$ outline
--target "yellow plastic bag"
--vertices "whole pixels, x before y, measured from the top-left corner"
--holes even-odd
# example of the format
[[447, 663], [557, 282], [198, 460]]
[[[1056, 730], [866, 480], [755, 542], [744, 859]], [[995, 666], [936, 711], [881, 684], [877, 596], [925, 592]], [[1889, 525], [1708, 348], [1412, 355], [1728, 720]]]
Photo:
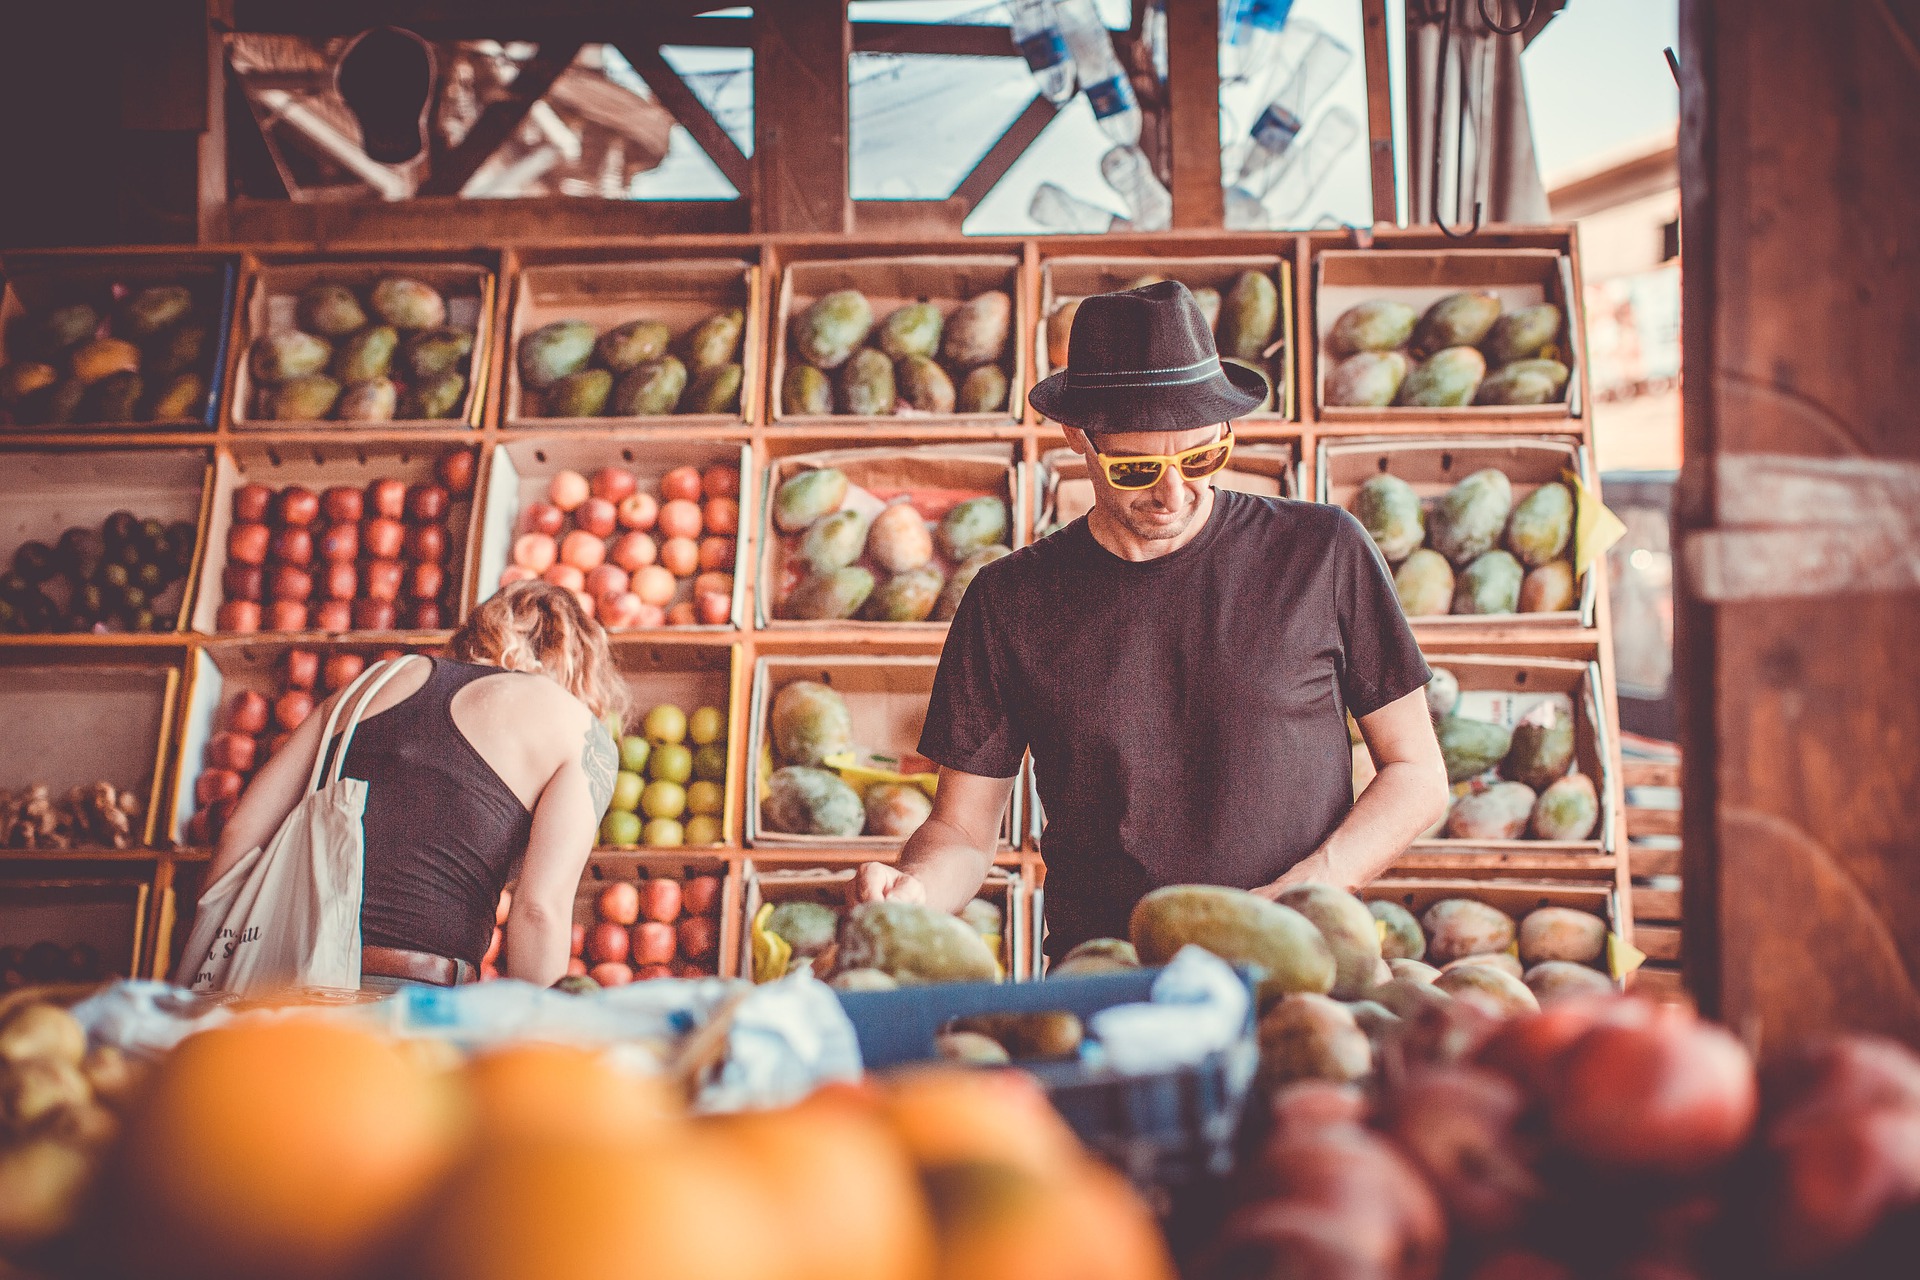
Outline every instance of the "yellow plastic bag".
[[787, 975], [792, 955], [791, 945], [782, 937], [769, 931], [766, 926], [774, 909], [774, 903], [768, 902], [761, 905], [752, 922], [750, 938], [753, 968], [752, 979], [757, 984], [776, 980]]
[[863, 795], [868, 787], [884, 783], [896, 783], [918, 786], [931, 798], [936, 794], [938, 774], [931, 772], [907, 774], [888, 769], [883, 765], [897, 762], [885, 757], [863, 756], [854, 752], [842, 752], [824, 758], [823, 765], [836, 771], [849, 786]]

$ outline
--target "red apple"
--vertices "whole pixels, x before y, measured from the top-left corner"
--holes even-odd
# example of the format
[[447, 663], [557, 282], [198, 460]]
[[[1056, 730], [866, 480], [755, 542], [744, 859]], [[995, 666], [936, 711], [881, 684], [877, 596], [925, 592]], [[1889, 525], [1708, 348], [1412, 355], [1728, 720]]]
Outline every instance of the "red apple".
[[255, 690], [242, 690], [233, 697], [229, 709], [229, 728], [237, 734], [256, 735], [265, 731], [269, 721], [270, 706], [265, 696]]
[[295, 525], [282, 528], [274, 534], [270, 543], [269, 558], [277, 563], [303, 568], [312, 563], [314, 548], [313, 534], [308, 526]]
[[550, 566], [541, 576], [547, 582], [574, 592], [584, 592], [584, 576], [579, 568], [572, 565], [562, 563]]
[[393, 602], [374, 599], [360, 599], [352, 605], [352, 619], [354, 630], [383, 631], [395, 629], [396, 611]]
[[408, 614], [408, 626], [416, 630], [440, 630], [445, 625], [443, 612], [439, 603], [432, 600], [414, 602]]
[[636, 965], [665, 965], [672, 961], [677, 951], [677, 935], [672, 925], [646, 919], [631, 931], [632, 956]]
[[511, 554], [513, 563], [535, 575], [543, 573], [554, 565], [557, 555], [557, 544], [551, 535], [540, 532], [529, 532], [520, 535], [514, 542]]
[[702, 509], [703, 525], [710, 534], [736, 535], [739, 525], [739, 505], [733, 498], [710, 498]]
[[275, 600], [268, 607], [266, 625], [268, 630], [279, 632], [294, 632], [307, 630], [310, 622], [309, 611], [304, 601], [292, 600]]
[[436, 462], [436, 475], [452, 496], [465, 496], [473, 491], [477, 461], [471, 449], [453, 449], [442, 455]]
[[449, 502], [447, 489], [435, 482], [415, 486], [408, 492], [407, 511], [413, 520], [421, 522], [437, 522], [445, 517]]
[[236, 521], [248, 523], [259, 523], [266, 519], [273, 497], [273, 492], [266, 484], [248, 483], [234, 490], [232, 501], [233, 515]]
[[[359, 551], [359, 529], [357, 523], [336, 523], [326, 528], [321, 535], [319, 551], [322, 560], [331, 563], [350, 563], [357, 558]], [[358, 491], [351, 491], [355, 497], [359, 497]]]
[[617, 467], [604, 467], [595, 471], [590, 479], [590, 491], [596, 496], [616, 504], [637, 490], [637, 479], [631, 471]]
[[628, 590], [629, 577], [628, 572], [613, 564], [602, 564], [586, 575], [584, 581], [584, 589], [598, 600], [624, 593]]
[[252, 522], [233, 524], [228, 537], [228, 555], [230, 560], [247, 565], [262, 565], [266, 560], [271, 539], [270, 531], [265, 524]]
[[644, 531], [652, 529], [657, 521], [659, 508], [658, 501], [649, 493], [634, 493], [619, 501], [616, 512], [618, 523], [625, 528]]
[[285, 730], [280, 730], [271, 735], [266, 741], [262, 749], [265, 760], [270, 760], [287, 746], [293, 735]]
[[710, 536], [700, 540], [697, 562], [701, 569], [711, 571], [730, 571], [736, 562], [736, 541], [733, 537], [721, 536]]
[[597, 602], [583, 590], [573, 593], [577, 603], [585, 617], [591, 620], [597, 618]]
[[370, 600], [391, 602], [396, 601], [400, 595], [405, 573], [404, 565], [396, 559], [373, 559], [366, 563], [364, 574], [364, 595]]
[[413, 599], [425, 601], [437, 600], [444, 586], [444, 571], [438, 563], [424, 562], [414, 565], [408, 575], [407, 592]]
[[282, 665], [282, 673], [286, 688], [311, 691], [318, 679], [321, 665], [319, 655], [315, 650], [304, 648], [293, 648], [286, 651]]
[[374, 516], [398, 521], [404, 516], [407, 496], [407, 486], [403, 481], [393, 478], [382, 478], [371, 482], [366, 488], [366, 506]]
[[617, 526], [617, 509], [613, 503], [604, 498], [591, 497], [573, 512], [576, 527], [596, 537], [604, 538], [610, 536]]
[[696, 620], [701, 625], [717, 626], [726, 624], [731, 620], [732, 610], [731, 596], [712, 592], [698, 592], [693, 602], [693, 609]]
[[671, 923], [680, 917], [682, 902], [682, 892], [680, 882], [674, 879], [650, 877], [640, 883], [641, 913], [646, 919], [664, 923]]
[[536, 501], [528, 505], [522, 513], [521, 524], [523, 531], [541, 533], [557, 538], [565, 524], [565, 513], [550, 503]]
[[609, 557], [613, 563], [630, 574], [635, 573], [656, 561], [658, 557], [658, 548], [652, 537], [646, 533], [635, 531], [626, 533], [614, 542]]
[[603, 539], [580, 529], [575, 529], [566, 535], [560, 546], [560, 560], [581, 570], [583, 574], [597, 567], [605, 560], [607, 549]]
[[441, 524], [420, 524], [409, 529], [406, 539], [404, 551], [407, 558], [418, 563], [430, 563], [439, 564], [445, 561], [448, 549], [447, 529]]
[[639, 615], [630, 629], [641, 629], [658, 628], [665, 625], [665, 611], [657, 605], [649, 604], [643, 601]]
[[238, 797], [244, 786], [240, 774], [229, 769], [216, 767], [203, 770], [196, 780], [195, 789], [196, 801], [203, 806], [210, 806], [221, 800]]
[[569, 958], [566, 976], [588, 976], [588, 968], [583, 958], [577, 952]]
[[210, 820], [210, 810], [203, 808], [194, 813], [189, 820], [185, 829], [185, 843], [190, 848], [206, 847], [214, 843]]
[[679, 923], [677, 930], [679, 950], [688, 960], [705, 960], [717, 951], [718, 929], [715, 921], [704, 916], [690, 916]]
[[683, 885], [682, 906], [686, 914], [692, 916], [704, 916], [716, 914], [720, 906], [721, 881], [718, 876], [702, 875], [689, 878]]
[[296, 731], [312, 712], [316, 700], [309, 691], [296, 689], [284, 693], [274, 702], [274, 720], [280, 727], [290, 733]]
[[703, 472], [701, 478], [701, 492], [707, 499], [722, 498], [738, 498], [740, 481], [738, 469], [719, 465], [714, 465]]
[[596, 912], [601, 920], [629, 927], [638, 921], [640, 909], [640, 895], [634, 883], [626, 881], [614, 881], [603, 886], [596, 898]]
[[314, 584], [312, 575], [302, 569], [289, 564], [281, 564], [274, 569], [269, 582], [269, 595], [274, 603], [290, 602], [303, 603], [311, 597]]
[[635, 971], [634, 980], [640, 982], [669, 979], [675, 976], [672, 966], [667, 964], [648, 964], [641, 967]]
[[524, 566], [517, 564], [510, 564], [503, 569], [499, 579], [498, 585], [503, 588], [518, 582], [533, 580], [540, 576]]
[[570, 945], [570, 956], [577, 958], [583, 956], [584, 952], [587, 930], [584, 924], [576, 923], [571, 926]]
[[357, 524], [364, 516], [364, 497], [360, 490], [347, 486], [334, 486], [326, 489], [321, 496], [321, 506], [329, 521], [338, 524]]
[[633, 981], [633, 971], [623, 962], [607, 962], [594, 965], [588, 972], [588, 976], [602, 988], [626, 985]]
[[672, 605], [666, 612], [665, 624], [669, 626], [689, 626], [698, 624], [698, 616], [692, 601], [682, 601]]
[[255, 737], [245, 734], [228, 731], [214, 734], [207, 747], [207, 762], [213, 766], [243, 774], [252, 770], [257, 759], [258, 745]]
[[392, 662], [406, 656], [407, 650], [397, 646], [391, 646], [377, 651], [374, 661]]
[[636, 595], [630, 591], [598, 598], [597, 619], [606, 630], [615, 631], [635, 629], [641, 625], [642, 614], [646, 607]]
[[363, 527], [361, 540], [366, 555], [374, 559], [393, 560], [399, 557], [403, 549], [405, 537], [405, 526], [397, 519], [386, 517], [378, 517], [367, 522]]
[[319, 497], [304, 486], [292, 485], [282, 490], [278, 496], [276, 507], [277, 518], [284, 524], [302, 526], [310, 524], [319, 512]]
[[222, 572], [223, 597], [230, 600], [259, 601], [264, 593], [264, 572], [259, 566], [231, 563]]
[[663, 476], [660, 483], [660, 491], [663, 498], [669, 500], [697, 501], [702, 495], [702, 479], [700, 471], [692, 466], [683, 466], [672, 469]]
[[618, 960], [624, 960], [630, 948], [630, 940], [627, 928], [617, 923], [603, 921], [594, 925], [588, 932], [586, 947], [586, 957], [596, 963], [608, 963]]
[[356, 566], [351, 560], [331, 562], [327, 565], [321, 580], [322, 593], [331, 601], [350, 601], [358, 594], [359, 574]]
[[364, 671], [366, 662], [359, 654], [349, 653], [334, 653], [326, 660], [321, 677], [325, 689], [330, 693], [345, 688]]
[[223, 632], [240, 633], [253, 633], [259, 631], [262, 620], [262, 610], [259, 603], [251, 601], [229, 600], [221, 605], [216, 618], [216, 630]]
[[563, 512], [571, 512], [590, 497], [590, 487], [585, 477], [576, 471], [564, 470], [552, 477], [549, 486], [549, 500]]
[[324, 601], [317, 606], [314, 612], [313, 624], [316, 629], [332, 633], [346, 632], [352, 629], [352, 605], [349, 599], [337, 598]]

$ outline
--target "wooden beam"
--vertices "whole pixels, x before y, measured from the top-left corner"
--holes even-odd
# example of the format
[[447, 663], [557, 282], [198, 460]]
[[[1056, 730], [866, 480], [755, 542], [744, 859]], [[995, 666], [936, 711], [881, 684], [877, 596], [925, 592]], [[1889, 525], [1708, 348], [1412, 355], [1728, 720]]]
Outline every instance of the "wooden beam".
[[488, 106], [457, 147], [434, 153], [428, 175], [417, 191], [420, 196], [457, 195], [488, 157], [522, 124], [528, 113], [575, 59], [583, 41], [576, 40], [541, 44], [536, 54], [523, 64], [509, 88], [511, 95]]
[[854, 50], [858, 52], [989, 57], [1016, 57], [1020, 54], [1013, 44], [1010, 29], [1005, 26], [946, 23], [906, 23], [856, 22], [850, 24]]
[[961, 202], [967, 212], [971, 212], [1055, 118], [1058, 109], [1043, 95], [1037, 95], [991, 146], [953, 191], [952, 198]]
[[616, 43], [616, 47], [647, 83], [659, 100], [688, 132], [737, 191], [744, 194], [751, 189], [751, 163], [704, 104], [654, 46], [639, 40], [627, 39]]
[[1374, 223], [1378, 226], [1398, 223], [1398, 216], [1391, 94], [1392, 80], [1384, 0], [1362, 0], [1364, 69], [1368, 101], [1369, 161]]
[[1173, 228], [1219, 228], [1224, 224], [1219, 116], [1218, 7], [1216, 0], [1185, 0], [1167, 7], [1169, 150]]
[[755, 6], [754, 98], [755, 110], [752, 205], [756, 230], [849, 234], [853, 225], [849, 180], [850, 139], [848, 63], [852, 51], [846, 0], [764, 0]]
[[236, 200], [227, 209], [228, 237], [242, 243], [311, 243], [321, 248], [365, 244], [480, 244], [511, 240], [552, 240], [593, 237], [744, 233], [749, 227], [745, 201], [673, 201], [603, 200], [556, 197], [501, 199], [434, 197], [393, 202], [305, 203], [282, 200]]

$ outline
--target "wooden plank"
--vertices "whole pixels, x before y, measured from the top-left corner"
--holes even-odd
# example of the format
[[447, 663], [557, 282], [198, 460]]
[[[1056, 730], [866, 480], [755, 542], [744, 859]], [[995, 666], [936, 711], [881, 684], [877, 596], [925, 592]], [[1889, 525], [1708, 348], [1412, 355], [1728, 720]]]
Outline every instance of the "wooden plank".
[[1008, 26], [964, 23], [855, 22], [850, 24], [853, 48], [859, 52], [923, 55], [990, 57], [1019, 57]]
[[1167, 8], [1168, 78], [1169, 157], [1174, 226], [1183, 228], [1220, 227], [1223, 219], [1219, 109], [1218, 5], [1215, 0], [1184, 0]]
[[1681, 959], [1682, 943], [1682, 930], [1679, 926], [1642, 924], [1637, 926], [1634, 933], [1634, 945], [1652, 960], [1672, 962], [1677, 962]]
[[1629, 759], [1623, 762], [1622, 773], [1623, 785], [1627, 787], [1680, 787], [1681, 769], [1679, 762], [1652, 761]]
[[1681, 874], [1683, 852], [1679, 849], [1659, 849], [1629, 844], [1628, 857], [1631, 875], [1637, 878], [1647, 878]]
[[1374, 222], [1376, 226], [1398, 223], [1398, 216], [1391, 94], [1392, 78], [1389, 55], [1385, 0], [1362, 0], [1364, 67], [1368, 99], [1369, 166]]
[[630, 38], [617, 42], [616, 46], [646, 82], [660, 101], [701, 148], [738, 192], [744, 194], [751, 189], [751, 163], [704, 104], [666, 60], [657, 47], [642, 40]]
[[954, 189], [952, 198], [962, 203], [966, 212], [971, 212], [1054, 119], [1057, 109], [1047, 97], [1037, 94]]
[[[584, 41], [541, 42], [536, 55], [524, 62], [508, 89], [510, 95], [489, 105], [458, 145], [443, 151], [435, 148], [428, 175], [417, 190], [420, 196], [456, 196], [488, 157], [520, 126], [529, 112], [573, 61]], [[437, 131], [428, 131], [437, 139]]]
[[354, 244], [400, 244], [493, 243], [526, 239], [651, 235], [724, 234], [745, 231], [748, 222], [745, 201], [608, 201], [562, 198], [466, 200], [454, 196], [401, 201], [318, 204], [263, 200], [236, 200], [229, 206], [226, 221], [232, 238], [265, 244], [304, 245], [321, 250]]
[[851, 233], [853, 218], [849, 188], [849, 111], [848, 60], [852, 51], [846, 0], [768, 0], [755, 6], [754, 113], [756, 135], [751, 202], [756, 230]]
[[1630, 976], [1627, 983], [1627, 989], [1631, 994], [1662, 1002], [1685, 1002], [1690, 994], [1680, 970], [1653, 965], [1644, 965]]
[[1637, 921], [1670, 921], [1682, 919], [1680, 890], [1654, 889], [1636, 885], [1632, 888], [1633, 917]]
[[1625, 812], [1628, 836], [1677, 836], [1682, 832], [1682, 811], [1677, 809], [1638, 808], [1629, 806]]

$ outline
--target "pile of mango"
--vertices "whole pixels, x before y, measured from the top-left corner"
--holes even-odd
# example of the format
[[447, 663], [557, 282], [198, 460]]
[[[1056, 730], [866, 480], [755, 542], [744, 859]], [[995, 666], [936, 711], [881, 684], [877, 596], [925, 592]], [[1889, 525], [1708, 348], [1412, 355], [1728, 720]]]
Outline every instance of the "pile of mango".
[[1562, 311], [1547, 302], [1504, 312], [1499, 298], [1492, 293], [1467, 291], [1444, 296], [1422, 313], [1395, 299], [1374, 299], [1355, 305], [1337, 318], [1322, 342], [1326, 356], [1337, 361], [1324, 375], [1324, 400], [1328, 406], [1444, 408], [1550, 404], [1564, 399], [1570, 375], [1562, 335]]
[[1556, 841], [1587, 840], [1599, 821], [1599, 798], [1595, 781], [1575, 768], [1575, 728], [1572, 714], [1556, 701], [1543, 702], [1512, 728], [1459, 715], [1460, 688], [1453, 672], [1436, 667], [1426, 693], [1447, 773], [1457, 795], [1440, 829], [1450, 838], [1478, 840], [1542, 839]]
[[255, 338], [248, 358], [255, 389], [250, 414], [256, 420], [373, 422], [453, 419], [459, 417], [466, 400], [476, 334], [448, 323], [447, 299], [430, 285], [408, 278], [387, 276], [360, 291], [338, 283], [319, 283], [300, 293], [295, 307], [296, 328]]
[[839, 837], [872, 836], [903, 840], [914, 833], [931, 813], [932, 802], [924, 788], [906, 782], [876, 782], [866, 787], [864, 794], [842, 778], [828, 760], [857, 754], [850, 712], [843, 698], [831, 687], [812, 680], [796, 680], [782, 687], [774, 698], [768, 722], [768, 741], [763, 748], [760, 822], [771, 832]]
[[977, 496], [952, 505], [937, 521], [930, 520], [910, 494], [885, 504], [851, 484], [845, 472], [835, 468], [817, 468], [792, 475], [776, 489], [772, 520], [781, 540], [781, 581], [776, 589], [775, 615], [790, 620], [831, 621], [859, 618], [870, 621], [905, 623], [950, 620], [969, 585], [983, 566], [1010, 553], [1008, 504], [996, 496]]
[[922, 300], [899, 307], [876, 326], [872, 304], [860, 290], [848, 288], [822, 295], [792, 319], [781, 391], [781, 412], [788, 415], [890, 416], [900, 412], [931, 414], [1007, 412], [1010, 383], [1008, 361], [1013, 302], [1009, 293], [995, 290], [975, 295], [947, 313], [938, 302]]
[[20, 427], [76, 423], [158, 422], [199, 419], [206, 410], [217, 340], [212, 329], [218, 310], [211, 300], [185, 284], [158, 284], [129, 289], [119, 285], [100, 296], [83, 297], [22, 318], [8, 330], [8, 359], [0, 364], [0, 422]]
[[601, 332], [585, 320], [565, 319], [542, 326], [521, 338], [517, 364], [526, 396], [522, 415], [559, 418], [663, 416], [673, 414], [739, 414], [744, 373], [741, 355], [744, 313], [737, 307], [715, 313], [676, 339], [667, 323], [641, 317]]
[[770, 981], [796, 969], [803, 962], [837, 989], [851, 991], [893, 990], [902, 985], [951, 982], [1004, 981], [1005, 969], [998, 958], [1003, 948], [1004, 915], [998, 904], [976, 897], [954, 916], [914, 903], [887, 901], [865, 903], [846, 909], [802, 896], [771, 904], [757, 924], [758, 933], [779, 939], [780, 946], [756, 948], [754, 981]]
[[1574, 491], [1560, 482], [1542, 485], [1515, 504], [1512, 484], [1506, 474], [1490, 467], [1468, 476], [1428, 505], [1407, 482], [1385, 471], [1367, 478], [1353, 499], [1352, 510], [1394, 572], [1396, 594], [1407, 617], [1567, 611], [1575, 608], [1577, 580], [1570, 554], [1576, 511]]
[[[1279, 293], [1272, 276], [1248, 270], [1238, 275], [1225, 294], [1209, 286], [1190, 287], [1190, 292], [1214, 334], [1220, 359], [1261, 373], [1268, 380], [1269, 394], [1255, 413], [1273, 409], [1272, 388], [1280, 383], [1275, 371], [1282, 369], [1285, 359], [1284, 335], [1279, 332]], [[1057, 303], [1048, 317], [1046, 336], [1049, 366], [1057, 372], [1067, 367], [1071, 327], [1083, 298], [1071, 298]], [[1129, 291], [1176, 277], [1147, 274], [1132, 280], [1122, 287]]]

